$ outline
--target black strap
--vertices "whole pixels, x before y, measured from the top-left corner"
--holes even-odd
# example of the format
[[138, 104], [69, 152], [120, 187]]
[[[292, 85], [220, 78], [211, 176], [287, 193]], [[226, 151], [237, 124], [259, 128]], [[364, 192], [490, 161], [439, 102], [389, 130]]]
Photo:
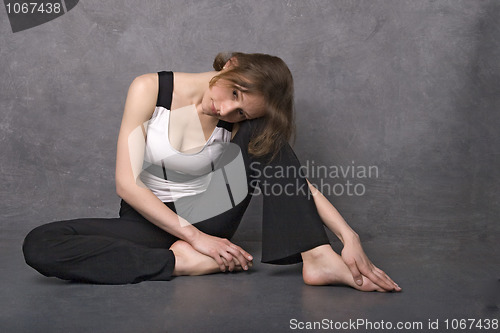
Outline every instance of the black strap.
[[173, 88], [173, 72], [169, 71], [162, 71], [158, 73], [159, 85], [157, 102], [156, 106], [161, 106], [165, 108], [170, 110], [172, 102]]

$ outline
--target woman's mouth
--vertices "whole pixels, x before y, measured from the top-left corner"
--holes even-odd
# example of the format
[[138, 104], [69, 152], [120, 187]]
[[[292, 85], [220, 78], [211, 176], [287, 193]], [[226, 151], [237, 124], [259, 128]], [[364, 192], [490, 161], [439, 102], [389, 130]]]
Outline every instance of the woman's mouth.
[[212, 100], [211, 109], [212, 113], [215, 115], [217, 115], [217, 111], [214, 105], [214, 103]]

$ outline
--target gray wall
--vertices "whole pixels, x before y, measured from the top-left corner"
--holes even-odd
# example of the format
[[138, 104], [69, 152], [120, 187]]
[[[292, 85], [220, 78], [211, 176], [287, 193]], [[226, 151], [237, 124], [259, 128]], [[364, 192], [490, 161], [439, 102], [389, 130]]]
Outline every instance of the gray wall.
[[[32, 227], [52, 220], [89, 216], [116, 217], [119, 200], [114, 191], [115, 145], [128, 86], [136, 75], [163, 70], [196, 72], [210, 70], [213, 56], [220, 51], [264, 52], [280, 56], [287, 62], [295, 77], [297, 132], [295, 148], [301, 161], [327, 166], [377, 166], [378, 177], [350, 179], [353, 184], [362, 184], [367, 192], [363, 196], [329, 195], [334, 204], [363, 237], [407, 235], [412, 239], [437, 236], [441, 243], [460, 247], [485, 238], [498, 236], [499, 195], [498, 190], [500, 145], [498, 136], [500, 97], [500, 1], [491, 1], [127, 1], [82, 1], [68, 13], [43, 25], [13, 34], [6, 19], [1, 20], [0, 55], [2, 78], [0, 85], [0, 142], [2, 148], [0, 202], [0, 216], [3, 231], [24, 233]], [[259, 200], [253, 203], [238, 235], [242, 239], [258, 238]], [[324, 178], [324, 184], [345, 183], [348, 179]]]

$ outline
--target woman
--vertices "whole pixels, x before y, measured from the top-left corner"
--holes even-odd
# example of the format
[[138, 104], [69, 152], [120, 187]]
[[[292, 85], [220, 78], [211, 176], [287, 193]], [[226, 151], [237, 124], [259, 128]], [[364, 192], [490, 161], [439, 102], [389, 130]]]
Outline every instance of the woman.
[[[236, 229], [253, 193], [262, 182], [287, 189], [287, 195], [264, 194], [262, 262], [280, 264], [303, 263], [303, 280], [308, 285], [344, 284], [365, 291], [397, 291], [402, 290], [385, 273], [373, 265], [364, 253], [358, 235], [350, 228], [337, 211], [305, 178], [295, 175], [277, 178], [261, 172], [258, 168], [283, 166], [299, 168], [300, 164], [287, 142], [293, 133], [293, 80], [287, 65], [277, 57], [261, 54], [234, 53], [228, 56], [219, 53], [214, 62], [215, 71], [195, 74], [164, 72], [140, 75], [130, 85], [117, 144], [116, 180], [117, 193], [122, 199], [119, 219], [83, 219], [55, 222], [36, 228], [27, 235], [23, 247], [26, 262], [44, 275], [96, 283], [134, 283], [146, 280], [169, 280], [172, 276], [209, 274], [221, 271], [248, 270], [252, 264], [253, 257], [243, 249], [229, 241]], [[243, 176], [248, 185], [248, 192], [235, 203], [225, 167], [214, 167], [229, 150], [224, 144], [238, 145], [244, 166]], [[176, 211], [187, 205], [187, 212], [204, 207], [201, 203], [227, 196], [224, 188], [217, 185], [216, 171], [221, 171], [232, 204], [229, 208], [205, 215], [198, 221], [191, 221]], [[336, 234], [344, 244], [342, 257], [335, 253], [329, 243], [323, 224]], [[302, 189], [307, 186], [313, 194], [313, 201]]]

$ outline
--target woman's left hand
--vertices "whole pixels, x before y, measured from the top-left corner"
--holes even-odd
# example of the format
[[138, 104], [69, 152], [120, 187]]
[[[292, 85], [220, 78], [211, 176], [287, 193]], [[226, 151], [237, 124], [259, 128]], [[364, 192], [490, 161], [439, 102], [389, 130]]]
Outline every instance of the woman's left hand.
[[366, 277], [383, 289], [387, 291], [400, 291], [401, 289], [385, 272], [375, 266], [366, 255], [362, 247], [358, 237], [344, 242], [344, 247], [341, 254], [342, 258], [350, 270], [356, 284], [361, 286], [363, 283], [362, 275]]

